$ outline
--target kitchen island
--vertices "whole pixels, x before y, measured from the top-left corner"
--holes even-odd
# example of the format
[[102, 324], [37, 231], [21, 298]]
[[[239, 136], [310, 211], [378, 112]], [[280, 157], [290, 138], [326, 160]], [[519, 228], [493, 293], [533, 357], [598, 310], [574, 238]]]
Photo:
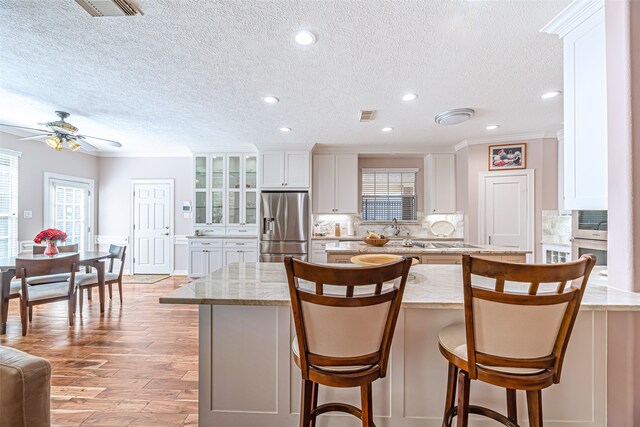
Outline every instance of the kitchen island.
[[328, 263], [350, 263], [351, 256], [362, 254], [394, 254], [411, 256], [416, 259], [422, 264], [461, 264], [461, 254], [470, 254], [492, 260], [510, 262], [525, 262], [528, 251], [507, 247], [488, 245], [473, 245], [461, 242], [429, 241], [416, 243], [412, 246], [404, 246], [401, 241], [391, 241], [383, 246], [375, 246], [356, 241], [340, 242], [325, 245]]
[[[199, 304], [199, 424], [232, 427], [281, 427], [298, 425], [300, 374], [291, 357], [291, 342], [295, 334], [292, 319], [284, 265], [277, 263], [233, 263], [160, 298], [160, 302], [170, 304]], [[412, 278], [407, 285], [393, 343], [388, 377], [374, 383], [374, 410], [377, 427], [432, 427], [441, 425], [446, 385], [447, 363], [438, 351], [437, 331], [449, 324], [463, 322], [462, 267], [455, 265], [415, 265], [411, 271]], [[640, 311], [640, 294], [627, 293], [606, 287], [606, 279], [594, 271], [585, 295], [566, 356], [561, 383], [543, 391], [545, 426], [606, 426], [607, 342], [606, 324], [608, 311]], [[473, 381], [470, 401], [501, 411], [505, 408], [504, 390]], [[355, 389], [331, 389], [320, 387], [320, 402], [337, 400], [359, 405], [359, 391]], [[355, 420], [340, 414], [327, 414], [320, 417], [318, 427], [334, 426], [343, 427], [356, 425]], [[521, 420], [526, 418], [525, 394], [518, 392], [518, 403]], [[487, 426], [491, 424], [472, 420], [471, 426]]]

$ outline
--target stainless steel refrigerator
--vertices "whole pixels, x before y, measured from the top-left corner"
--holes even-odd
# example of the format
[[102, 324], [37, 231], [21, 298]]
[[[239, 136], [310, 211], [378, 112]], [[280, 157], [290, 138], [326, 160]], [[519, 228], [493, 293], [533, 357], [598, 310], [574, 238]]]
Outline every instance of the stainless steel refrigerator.
[[260, 251], [260, 262], [282, 262], [285, 256], [290, 255], [303, 260], [307, 260], [308, 248], [309, 218], [309, 198], [307, 192], [270, 192], [266, 191], [261, 193]]

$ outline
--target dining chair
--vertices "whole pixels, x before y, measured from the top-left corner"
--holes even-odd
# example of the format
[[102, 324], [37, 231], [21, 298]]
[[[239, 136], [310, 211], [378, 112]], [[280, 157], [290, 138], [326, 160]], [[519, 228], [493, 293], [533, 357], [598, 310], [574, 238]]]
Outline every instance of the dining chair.
[[[588, 280], [596, 260], [595, 255], [583, 255], [578, 261], [548, 265], [533, 265], [499, 262], [462, 255], [465, 322], [444, 327], [439, 334], [439, 350], [449, 363], [443, 426], [450, 427], [455, 416], [458, 427], [467, 427], [470, 413], [485, 416], [511, 427], [518, 426], [516, 390], [526, 390], [529, 427], [542, 427], [542, 390], [560, 382], [563, 360]], [[491, 409], [469, 404], [470, 380], [476, 380], [506, 389], [507, 416]]]
[[[345, 412], [360, 418], [364, 427], [373, 426], [372, 382], [386, 376], [390, 349], [411, 262], [411, 258], [404, 258], [395, 262], [375, 267], [333, 267], [308, 263], [287, 256], [284, 262], [287, 275], [296, 335], [292, 343], [293, 358], [301, 373], [302, 383], [300, 418], [300, 426], [314, 426], [318, 415], [334, 411]], [[318, 393], [319, 385], [334, 387], [360, 387], [361, 409], [342, 403], [326, 403], [318, 406]]]
[[[25, 336], [27, 332], [27, 312], [34, 306], [59, 301], [67, 300], [69, 325], [73, 327], [74, 321], [75, 295], [75, 276], [79, 263], [79, 254], [69, 254], [63, 256], [38, 259], [16, 259], [16, 278], [21, 279], [20, 300], [21, 305], [20, 311], [22, 326], [22, 335]], [[69, 273], [69, 279], [62, 282], [51, 283], [34, 286], [28, 284], [28, 278], [61, 273]]]
[[[49, 283], [53, 283], [65, 281], [69, 278], [69, 273], [54, 275], [49, 275], [38, 277], [33, 277], [28, 280], [28, 285], [36, 285]], [[78, 252], [79, 246], [78, 244], [72, 244], [68, 245], [64, 245], [58, 246], [59, 253]], [[32, 251], [33, 255], [39, 255], [44, 254], [46, 247], [47, 246], [37, 245], [32, 246]]]
[[[122, 305], [122, 278], [125, 261], [126, 251], [126, 246], [110, 245], [109, 252], [109, 265], [108, 269], [105, 273], [105, 283], [108, 287], [110, 300], [112, 297], [112, 285], [117, 283], [120, 297], [120, 302]], [[91, 289], [99, 285], [97, 272], [92, 272], [90, 273], [80, 273], [76, 275], [76, 285], [78, 289], [79, 307], [80, 313], [82, 313], [83, 305], [83, 293], [86, 289], [90, 296]], [[120, 264], [117, 272], [114, 271], [115, 260], [119, 260]]]

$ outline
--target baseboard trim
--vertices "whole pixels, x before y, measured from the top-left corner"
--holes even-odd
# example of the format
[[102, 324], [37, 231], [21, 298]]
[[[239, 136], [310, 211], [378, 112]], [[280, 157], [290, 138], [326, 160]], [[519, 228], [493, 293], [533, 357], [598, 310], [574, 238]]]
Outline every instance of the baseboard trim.
[[188, 274], [188, 270], [174, 270], [172, 274], [172, 276], [187, 276]]

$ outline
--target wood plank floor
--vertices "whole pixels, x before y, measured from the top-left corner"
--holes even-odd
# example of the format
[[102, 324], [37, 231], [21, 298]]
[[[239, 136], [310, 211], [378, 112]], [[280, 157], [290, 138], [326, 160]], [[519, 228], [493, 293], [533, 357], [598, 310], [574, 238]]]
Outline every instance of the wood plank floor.
[[48, 359], [52, 364], [52, 423], [57, 426], [197, 426], [198, 315], [197, 306], [160, 305], [157, 298], [187, 282], [187, 277], [172, 277], [153, 284], [124, 284], [124, 304], [120, 305], [116, 286], [112, 301], [107, 300], [104, 316], [100, 316], [96, 289], [92, 301], [85, 300], [82, 316], [77, 313], [74, 328], [67, 325], [67, 302], [61, 302], [34, 307], [33, 321], [25, 338], [21, 336], [18, 300], [11, 300], [7, 330], [7, 334], [0, 337], [0, 344], [16, 348]]

